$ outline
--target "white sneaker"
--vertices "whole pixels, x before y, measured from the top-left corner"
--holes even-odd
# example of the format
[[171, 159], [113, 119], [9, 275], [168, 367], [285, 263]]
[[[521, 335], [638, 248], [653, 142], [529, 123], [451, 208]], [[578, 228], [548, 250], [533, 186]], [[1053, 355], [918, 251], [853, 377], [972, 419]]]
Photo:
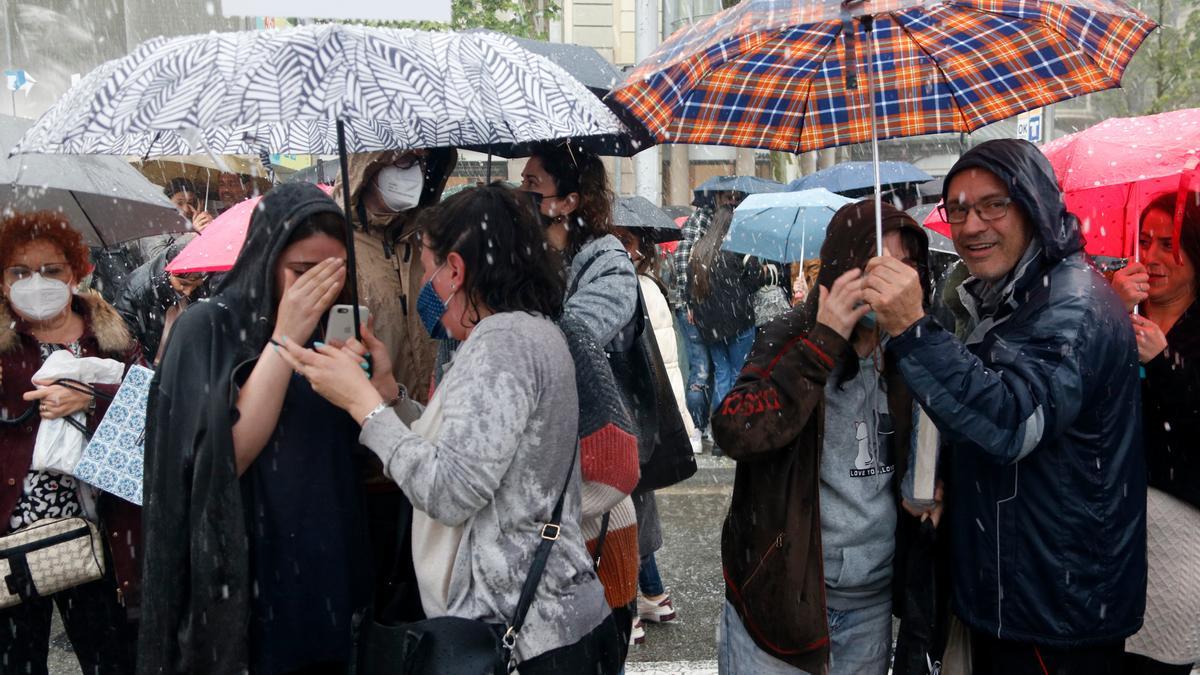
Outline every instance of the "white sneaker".
[[701, 432], [697, 429], [693, 429], [690, 435], [690, 439], [691, 445], [695, 454], [702, 454], [703, 450], [703, 438]]
[[674, 609], [669, 590], [656, 600], [652, 600], [639, 593], [637, 601], [638, 615], [640, 619], [656, 623], [663, 623], [674, 621], [678, 616]]
[[629, 646], [632, 647], [643, 644], [646, 638], [646, 634], [640, 617], [634, 616], [629, 642]]

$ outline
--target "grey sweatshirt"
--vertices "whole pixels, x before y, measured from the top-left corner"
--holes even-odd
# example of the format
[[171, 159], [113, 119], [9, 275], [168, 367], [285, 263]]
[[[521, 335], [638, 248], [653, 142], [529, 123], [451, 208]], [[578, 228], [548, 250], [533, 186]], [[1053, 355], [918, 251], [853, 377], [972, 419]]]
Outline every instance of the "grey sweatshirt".
[[887, 434], [891, 432], [886, 393], [872, 358], [860, 359], [858, 376], [839, 387], [836, 383], [843, 366], [839, 365], [831, 374], [825, 389], [825, 427], [820, 472], [820, 506], [822, 542], [828, 607], [846, 611], [884, 601], [890, 592], [897, 515], [893, 489], [894, 461], [890, 454]]
[[[601, 346], [607, 346], [630, 321], [637, 306], [638, 282], [634, 266], [621, 242], [614, 235], [605, 235], [589, 242], [582, 247], [572, 260], [568, 272], [568, 293], [563, 312], [581, 320], [590, 328]], [[577, 290], [573, 293], [569, 292], [572, 287]]]
[[[549, 519], [577, 447], [578, 406], [573, 361], [561, 331], [546, 318], [513, 311], [484, 318], [458, 350], [435, 395], [445, 397], [437, 441], [431, 443], [409, 429], [390, 411], [373, 417], [364, 427], [359, 440], [381, 458], [386, 472], [402, 489], [416, 508], [444, 524], [465, 527], [449, 581], [448, 606], [450, 615], [505, 624], [511, 619], [537, 546], [542, 525]], [[562, 514], [562, 527], [516, 647], [519, 662], [578, 641], [599, 625], [610, 612], [580, 531], [580, 467], [576, 462]]]

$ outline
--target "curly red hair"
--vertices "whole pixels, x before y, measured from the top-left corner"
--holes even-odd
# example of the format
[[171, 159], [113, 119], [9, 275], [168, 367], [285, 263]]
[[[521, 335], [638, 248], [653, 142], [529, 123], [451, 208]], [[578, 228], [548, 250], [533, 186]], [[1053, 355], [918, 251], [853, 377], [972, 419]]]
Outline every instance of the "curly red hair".
[[39, 211], [35, 212], [19, 212], [0, 220], [0, 269], [8, 267], [12, 255], [19, 247], [36, 240], [46, 241], [53, 244], [62, 251], [77, 280], [89, 275], [93, 268], [89, 257], [90, 251], [81, 234], [72, 227], [64, 215], [51, 211]]

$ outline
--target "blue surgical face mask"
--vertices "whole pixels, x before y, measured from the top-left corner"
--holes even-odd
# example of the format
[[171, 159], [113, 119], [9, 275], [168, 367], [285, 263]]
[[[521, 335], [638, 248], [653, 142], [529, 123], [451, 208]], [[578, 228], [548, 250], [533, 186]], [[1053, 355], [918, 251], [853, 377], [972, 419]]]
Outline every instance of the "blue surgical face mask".
[[419, 316], [427, 332], [432, 338], [442, 340], [450, 338], [441, 320], [447, 311], [446, 303], [452, 298], [454, 293], [444, 301], [438, 295], [433, 285], [433, 281], [444, 266], [444, 264], [437, 268], [426, 283], [422, 287], [417, 298], [417, 308]]
[[875, 311], [871, 310], [859, 319], [858, 323], [868, 330], [871, 330], [875, 328], [877, 324], [877, 319]]

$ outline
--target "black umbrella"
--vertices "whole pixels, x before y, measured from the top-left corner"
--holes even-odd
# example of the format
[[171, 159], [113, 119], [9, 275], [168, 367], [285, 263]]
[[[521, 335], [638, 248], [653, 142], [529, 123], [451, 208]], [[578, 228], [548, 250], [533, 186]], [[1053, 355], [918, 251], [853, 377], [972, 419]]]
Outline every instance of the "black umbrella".
[[[639, 122], [628, 113], [624, 107], [608, 101], [606, 97], [611, 89], [624, 79], [626, 74], [607, 61], [596, 49], [582, 45], [552, 42], [507, 36], [528, 51], [543, 57], [553, 62], [606, 102], [626, 128], [623, 133], [570, 138], [573, 147], [585, 149], [602, 156], [630, 157], [656, 143]], [[533, 144], [500, 143], [491, 145], [463, 146], [467, 149], [508, 159], [526, 157], [532, 154]], [[484, 28], [466, 32], [491, 32]]]
[[[124, 241], [158, 234], [187, 232], [190, 225], [156, 186], [126, 162], [117, 157], [22, 155], [0, 159], [0, 204], [4, 210], [50, 210], [62, 213], [90, 246], [107, 247]], [[13, 147], [33, 122], [7, 116], [0, 116], [0, 147]]]
[[619, 197], [614, 205], [613, 217], [615, 226], [639, 230], [635, 232], [644, 240], [657, 244], [682, 240], [682, 231], [664, 211], [642, 196], [631, 197]]

